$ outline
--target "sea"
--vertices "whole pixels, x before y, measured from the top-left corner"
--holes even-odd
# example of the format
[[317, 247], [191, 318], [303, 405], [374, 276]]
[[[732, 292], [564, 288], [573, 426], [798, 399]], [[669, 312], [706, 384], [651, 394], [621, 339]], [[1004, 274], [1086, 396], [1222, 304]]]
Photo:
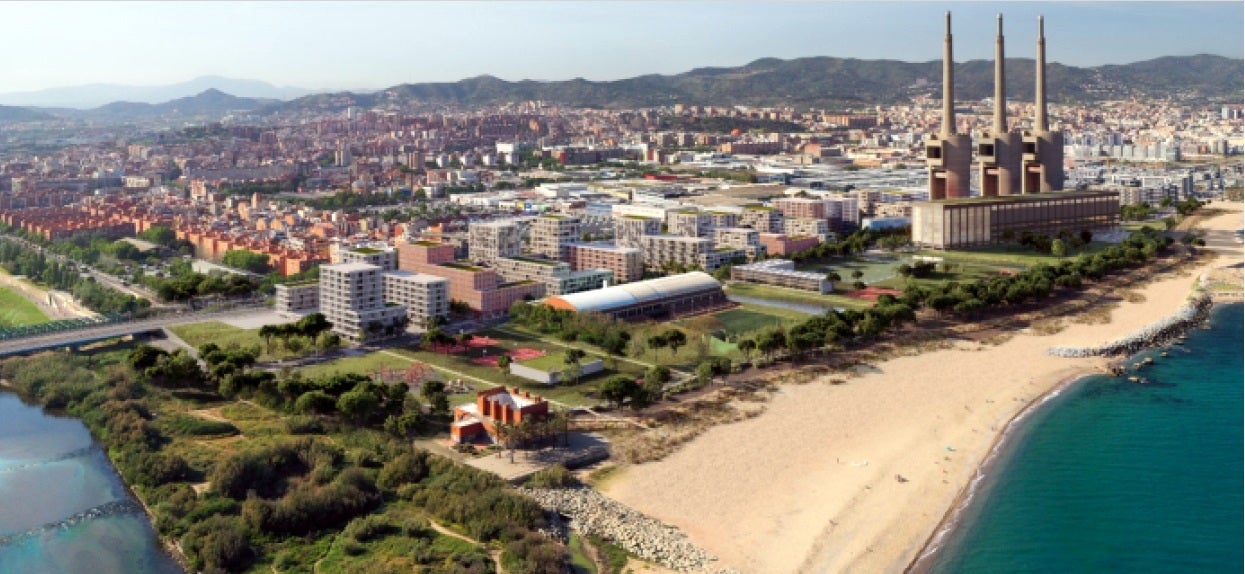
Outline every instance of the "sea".
[[175, 560], [162, 550], [151, 524], [85, 426], [79, 420], [47, 414], [40, 407], [24, 404], [14, 394], [0, 391], [0, 573], [44, 574], [81, 573], [137, 573], [170, 574], [183, 572]]
[[1128, 572], [1133, 573], [1245, 573], [1245, 512], [1245, 456], [1243, 417], [1243, 305], [1235, 304], [1215, 307], [1209, 329], [1193, 330], [1182, 344], [1148, 351], [1128, 359], [1129, 365], [1153, 356], [1155, 363], [1136, 372], [1144, 382], [1131, 382], [1125, 377], [1094, 375], [1077, 381], [1017, 423], [992, 462], [983, 469], [984, 478], [961, 512], [949, 533], [918, 565], [917, 570], [951, 574]]

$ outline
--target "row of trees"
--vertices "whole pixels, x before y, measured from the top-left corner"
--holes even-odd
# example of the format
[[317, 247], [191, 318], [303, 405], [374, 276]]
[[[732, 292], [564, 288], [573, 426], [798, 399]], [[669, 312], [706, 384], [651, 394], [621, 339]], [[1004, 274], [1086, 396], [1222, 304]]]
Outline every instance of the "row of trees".
[[597, 313], [578, 313], [567, 310], [556, 309], [546, 305], [534, 305], [520, 301], [512, 305], [509, 310], [511, 320], [517, 324], [544, 334], [551, 334], [566, 342], [579, 341], [596, 346], [613, 355], [623, 355], [632, 336], [626, 324], [612, 317]]
[[25, 276], [56, 289], [66, 290], [72, 293], [80, 303], [96, 312], [107, 314], [130, 314], [143, 312], [150, 307], [150, 302], [115, 290], [98, 283], [92, 278], [82, 276], [75, 265], [48, 259], [44, 254], [35, 251], [15, 241], [0, 240], [0, 265], [12, 274]]
[[1109, 247], [1096, 254], [1082, 254], [1075, 259], [1063, 261], [1057, 265], [1038, 265], [1014, 275], [993, 276], [970, 283], [949, 282], [938, 286], [926, 287], [911, 281], [899, 297], [886, 294], [879, 296], [875, 307], [867, 310], [830, 311], [787, 329], [775, 327], [737, 343], [747, 359], [757, 352], [766, 360], [773, 360], [787, 354], [798, 354], [822, 348], [837, 348], [874, 339], [885, 332], [916, 320], [916, 310], [926, 308], [940, 315], [951, 313], [960, 318], [973, 319], [992, 309], [1044, 300], [1060, 289], [1081, 289], [1086, 281], [1097, 281], [1113, 273], [1142, 266], [1167, 250], [1174, 241], [1149, 228], [1131, 234], [1121, 245]]
[[864, 229], [855, 231], [836, 240], [827, 241], [808, 249], [792, 253], [789, 258], [798, 263], [810, 260], [822, 260], [831, 257], [849, 256], [862, 253], [882, 239], [892, 237], [897, 239], [887, 239], [887, 246], [893, 248], [908, 244], [909, 228], [904, 227], [884, 230]]

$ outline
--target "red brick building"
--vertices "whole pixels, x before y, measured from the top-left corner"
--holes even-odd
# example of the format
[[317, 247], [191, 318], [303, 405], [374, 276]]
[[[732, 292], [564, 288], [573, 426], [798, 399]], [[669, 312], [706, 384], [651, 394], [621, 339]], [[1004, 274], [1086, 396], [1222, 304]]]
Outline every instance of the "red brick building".
[[485, 439], [497, 441], [498, 427], [503, 424], [517, 425], [527, 421], [544, 421], [549, 415], [549, 403], [542, 398], [521, 390], [517, 387], [509, 389], [504, 386], [478, 392], [475, 403], [456, 407], [450, 430], [452, 440], [457, 443], [470, 442]]

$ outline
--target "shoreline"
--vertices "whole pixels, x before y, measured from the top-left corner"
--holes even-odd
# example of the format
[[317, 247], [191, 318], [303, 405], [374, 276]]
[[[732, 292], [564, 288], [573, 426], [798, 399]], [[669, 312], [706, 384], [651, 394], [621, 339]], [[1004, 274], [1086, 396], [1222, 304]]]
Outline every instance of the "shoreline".
[[[936, 563], [936, 559], [945, 551], [945, 544], [949, 537], [965, 526], [965, 513], [986, 482], [991, 478], [1000, 462], [1000, 455], [1005, 454], [1007, 448], [1018, 446], [1015, 435], [1017, 431], [1024, 430], [1030, 415], [1037, 412], [1075, 386], [1088, 383], [1087, 379], [1091, 376], [1112, 374], [1091, 372], [1069, 378], [1043, 396], [1038, 398], [1016, 414], [1003, 430], [979, 467], [974, 479], [967, 484], [952, 506], [922, 547], [921, 552], [913, 558], [904, 573], [927, 574]], [[1169, 346], [1173, 340], [1185, 335], [1204, 321], [1209, 321], [1215, 310], [1227, 305], [1241, 305], [1242, 300], [1214, 302], [1205, 308], [1200, 321], [1185, 321], [1180, 331], [1147, 345], [1128, 352], [1113, 355], [1113, 364], [1121, 361], [1126, 364], [1131, 358], [1144, 353]], [[1183, 307], [1167, 319], [1178, 317], [1182, 311]]]
[[1241, 250], [1222, 229], [1239, 227], [1240, 204], [1209, 218], [1208, 250], [1221, 257], [1154, 273], [1140, 283], [1122, 288], [1137, 295], [1111, 307], [1106, 319], [1079, 313], [1061, 317], [1055, 334], [1030, 329], [994, 346], [960, 342], [953, 348], [886, 360], [835, 386], [825, 376], [803, 385], [781, 386], [766, 412], [753, 419], [712, 428], [663, 460], [630, 466], [601, 490], [605, 495], [685, 531], [691, 540], [739, 572], [834, 571], [907, 572], [956, 529], [961, 510], [981, 490], [996, 463], [1032, 413], [1087, 376], [1107, 372], [1118, 357], [1056, 357], [1047, 352], [1053, 346], [1101, 347], [1173, 317], [1198, 293], [1198, 277], [1206, 271], [1241, 261]]
[[965, 485], [934, 530], [923, 544], [920, 551], [909, 563], [904, 572], [922, 574], [929, 571], [931, 564], [927, 562], [936, 557], [943, 548], [943, 544], [947, 538], [963, 526], [963, 515], [979, 492], [982, 486], [992, 475], [998, 464], [1000, 455], [1004, 454], [1006, 448], [1014, 446], [1014, 436], [1017, 431], [1023, 430], [1026, 419], [1059, 397], [1067, 390], [1078, 384], [1084, 383], [1088, 377], [1105, 373], [1090, 372], [1067, 378], [1058, 385], [1029, 403], [1012, 417], [997, 436], [983, 460], [976, 469], [973, 479]]
[[[904, 571], [919, 574], [928, 572], [934, 560], [943, 549], [943, 544], [951, 534], [963, 527], [964, 514], [981, 489], [981, 485], [987, 481], [996, 469], [1000, 456], [1009, 447], [1015, 447], [1015, 434], [1021, 430], [1029, 417], [1062, 395], [1066, 391], [1077, 385], [1086, 383], [1088, 378], [1097, 375], [1110, 375], [1110, 372], [1087, 372], [1066, 379], [1046, 393], [1036, 398], [1009, 420], [990, 448], [971, 481], [964, 487], [935, 529]], [[1229, 302], [1196, 307], [1198, 313], [1191, 318], [1184, 317], [1186, 305], [1150, 326], [1163, 325], [1173, 320], [1181, 320], [1177, 330], [1160, 334], [1157, 339], [1145, 343], [1129, 351], [1112, 354], [1105, 352], [1098, 355], [1112, 358], [1112, 365], [1127, 364], [1130, 357], [1169, 345], [1171, 341], [1185, 335], [1200, 324], [1208, 320], [1216, 308]], [[1138, 332], [1132, 335], [1138, 341], [1127, 341], [1129, 345], [1136, 344], [1146, 334]], [[1103, 346], [1095, 351], [1121, 345], [1122, 339]]]

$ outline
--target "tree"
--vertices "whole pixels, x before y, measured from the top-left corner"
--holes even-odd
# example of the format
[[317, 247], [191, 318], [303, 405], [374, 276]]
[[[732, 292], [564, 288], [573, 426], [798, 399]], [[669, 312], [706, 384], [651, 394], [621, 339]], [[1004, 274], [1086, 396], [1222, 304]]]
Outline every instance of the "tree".
[[660, 349], [665, 347], [669, 344], [666, 338], [666, 333], [651, 335], [647, 340], [648, 347], [656, 352]]
[[757, 347], [756, 341], [752, 339], [744, 339], [746, 340], [739, 341], [737, 345], [738, 349], [745, 355], [745, 359], [750, 360], [751, 354]]
[[696, 367], [696, 374], [697, 382], [702, 385], [707, 384], [712, 381], [712, 379], [715, 373], [714, 364], [708, 361], [703, 361]]
[[503, 378], [508, 380], [508, 376], [510, 372], [510, 367], [512, 360], [508, 354], [503, 354], [497, 358], [497, 366], [503, 375]]
[[582, 350], [577, 348], [570, 348], [565, 351], [563, 361], [573, 375], [574, 383], [578, 384], [578, 379], [582, 371], [580, 363], [582, 359], [586, 357], [586, 353]]
[[270, 355], [272, 354], [272, 338], [277, 335], [277, 331], [276, 326], [267, 324], [261, 326], [258, 332], [259, 336], [265, 340], [266, 353]]
[[1067, 245], [1063, 239], [1054, 239], [1051, 243], [1051, 254], [1057, 257], [1062, 258], [1066, 256], [1068, 248]]
[[860, 281], [863, 276], [863, 272], [858, 269], [852, 271], [850, 275], [856, 282], [860, 282]]
[[260, 274], [265, 274], [269, 272], [270, 268], [267, 254], [257, 253], [244, 250], [228, 250], [222, 258], [222, 263], [227, 266]]
[[601, 397], [610, 403], [615, 406], [621, 406], [625, 399], [634, 395], [639, 386], [634, 378], [624, 375], [615, 375], [601, 384], [598, 391]]
[[677, 354], [678, 348], [687, 343], [687, 337], [685, 333], [677, 329], [670, 329], [665, 332], [663, 336], [665, 339], [667, 347], [668, 345], [672, 350], [672, 357]]
[[363, 424], [374, 414], [379, 406], [379, 400], [375, 394], [361, 390], [354, 390], [341, 395], [336, 404], [338, 410], [345, 416], [351, 419], [358, 424]]
[[830, 282], [832, 285], [843, 280], [840, 274], [834, 271], [830, 271], [825, 276], [826, 280]]

